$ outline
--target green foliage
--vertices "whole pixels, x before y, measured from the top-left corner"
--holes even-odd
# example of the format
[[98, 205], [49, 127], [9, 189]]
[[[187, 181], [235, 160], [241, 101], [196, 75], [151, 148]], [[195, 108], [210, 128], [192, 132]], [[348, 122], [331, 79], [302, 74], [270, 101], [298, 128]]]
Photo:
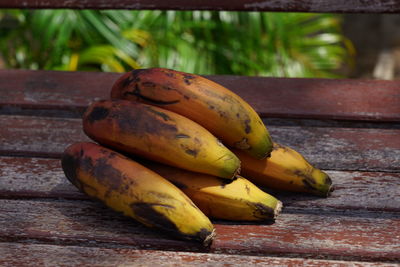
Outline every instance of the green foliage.
[[8, 10], [0, 13], [0, 48], [1, 58], [7, 67], [14, 68], [71, 70], [96, 70], [121, 72], [134, 68], [160, 66], [189, 72], [205, 74], [223, 74], [256, 75], [288, 77], [334, 77], [337, 69], [346, 64], [352, 53], [352, 46], [341, 34], [340, 17], [336, 15], [305, 13], [273, 13], [190, 11], [185, 12], [169, 11], [133, 11], [111, 10], [104, 11], [86, 10], [79, 11], [73, 10]]

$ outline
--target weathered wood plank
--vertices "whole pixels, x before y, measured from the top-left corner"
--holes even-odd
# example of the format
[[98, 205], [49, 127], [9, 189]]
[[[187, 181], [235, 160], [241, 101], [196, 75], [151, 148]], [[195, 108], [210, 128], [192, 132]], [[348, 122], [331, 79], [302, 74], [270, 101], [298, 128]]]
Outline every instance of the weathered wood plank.
[[0, 116], [0, 125], [2, 126], [0, 130], [0, 151], [4, 151], [3, 155], [8, 153], [12, 154], [31, 155], [29, 154], [55, 157], [60, 157], [60, 155], [69, 144], [80, 141], [90, 141], [83, 132], [81, 121], [80, 119], [53, 118], [20, 116]]
[[[333, 170], [382, 171], [400, 171], [400, 129], [366, 128], [327, 127], [311, 126], [281, 126], [267, 125], [273, 138], [277, 142], [290, 146], [300, 152], [313, 164], [319, 168]], [[89, 140], [83, 133], [80, 119], [0, 115], [0, 141], [0, 155], [46, 156], [59, 157], [66, 146], [74, 142]]]
[[[362, 172], [327, 171], [332, 178], [336, 188], [329, 198], [318, 198], [299, 194], [278, 192], [267, 190], [281, 200], [286, 208], [296, 209], [319, 210], [364, 210], [375, 211], [400, 212], [400, 173]], [[59, 159], [27, 158], [0, 157], [0, 178], [0, 198], [42, 198], [46, 197], [51, 198], [88, 199], [85, 195], [81, 193], [66, 179], [61, 167]]]
[[329, 266], [343, 267], [347, 266], [358, 267], [368, 267], [372, 266], [387, 267], [393, 267], [397, 265], [388, 263], [321, 260], [309, 259], [277, 257], [266, 257], [201, 253], [181, 252], [177, 252], [154, 250], [138, 250], [123, 248], [110, 248], [67, 246], [40, 244], [32, 244], [10, 243], [5, 243], [0, 243], [0, 265], [4, 267], [25, 266], [79, 266], [83, 267], [88, 266], [92, 267], [115, 266], [167, 266], [171, 267], [200, 266], [220, 267], [237, 266], [260, 266], [260, 265], [289, 267], [292, 266], [308, 266], [312, 267]]
[[113, 1], [99, 0], [88, 0], [84, 1], [76, 0], [55, 0], [51, 1], [39, 0], [25, 0], [21, 1], [15, 0], [2, 0], [0, 3], [0, 8], [70, 8], [81, 9], [85, 8], [96, 9], [152, 9], [175, 10], [229, 10], [252, 11], [280, 11], [303, 12], [332, 12], [385, 13], [394, 13], [400, 11], [400, 4], [396, 1], [368, 0], [367, 1], [351, 0], [330, 1], [306, 0], [301, 1], [291, 0], [276, 0], [272, 1], [258, 0], [230, 0], [218, 1], [204, 0], [200, 1], [190, 0], [171, 0], [167, 1], [159, 0], [138, 0], [134, 1], [124, 0]]
[[398, 213], [365, 213], [354, 211], [347, 213], [290, 213], [284, 212], [273, 225], [227, 223], [215, 222], [217, 237], [210, 248], [201, 248], [199, 243], [177, 240], [147, 228], [106, 208], [100, 203], [89, 201], [50, 201], [6, 200], [2, 199], [0, 203], [0, 241], [7, 242], [22, 241], [27, 242], [32, 241], [61, 244], [111, 247], [116, 245], [125, 247], [180, 251], [192, 251], [242, 255], [297, 257], [376, 261], [397, 261], [400, 257], [400, 247], [398, 241], [400, 237], [400, 217]]
[[[210, 76], [209, 78], [226, 86], [249, 102], [263, 117], [321, 118], [328, 119], [370, 120], [387, 121], [400, 121], [400, 81], [346, 80], [322, 79], [297, 79], [235, 76]], [[65, 110], [81, 113], [93, 99], [107, 98], [113, 82], [122, 74], [109, 73], [67, 72], [45, 71], [3, 70], [0, 74], [0, 111], [4, 113], [15, 112], [19, 110], [56, 110], [60, 111]]]

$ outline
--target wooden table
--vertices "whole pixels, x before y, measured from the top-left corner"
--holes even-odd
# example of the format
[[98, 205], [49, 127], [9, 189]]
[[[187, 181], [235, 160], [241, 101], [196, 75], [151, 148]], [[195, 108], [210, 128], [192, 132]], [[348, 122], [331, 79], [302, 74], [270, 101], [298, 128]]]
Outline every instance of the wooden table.
[[286, 208], [274, 224], [252, 224], [214, 221], [218, 237], [210, 248], [204, 248], [196, 243], [178, 240], [147, 228], [106, 208], [101, 204], [89, 199], [68, 182], [61, 169], [59, 158], [65, 147], [73, 142], [89, 140], [82, 132], [80, 116], [89, 103], [96, 99], [107, 98], [112, 84], [120, 75], [112, 73], [83, 73], [11, 70], [0, 73], [0, 266], [52, 266], [57, 265], [80, 266], [114, 266], [119, 265], [164, 266], [231, 266], [269, 265], [274, 266], [345, 266], [353, 264], [357, 266], [395, 266], [400, 259], [400, 81], [380, 81], [256, 78], [233, 76], [213, 76], [209, 78], [223, 84], [243, 97], [261, 114], [275, 141], [292, 147], [303, 154], [314, 165], [327, 171], [336, 186], [336, 190], [326, 199], [303, 195], [269, 191], [282, 200]]

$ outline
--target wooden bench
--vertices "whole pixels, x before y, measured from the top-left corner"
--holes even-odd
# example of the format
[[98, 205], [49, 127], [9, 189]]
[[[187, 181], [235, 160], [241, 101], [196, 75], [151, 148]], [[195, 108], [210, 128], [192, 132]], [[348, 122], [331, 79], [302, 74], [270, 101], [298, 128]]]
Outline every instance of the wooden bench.
[[[108, 97], [110, 87], [120, 74], [108, 73], [1, 70], [0, 78], [0, 266], [54, 266], [58, 265], [83, 266], [137, 265], [144, 266], [186, 266], [193, 265], [216, 266], [248, 266], [252, 265], [293, 266], [303, 265], [312, 266], [394, 266], [400, 262], [400, 81], [265, 78], [232, 76], [209, 76], [214, 80], [228, 87], [253, 105], [263, 118], [275, 141], [288, 145], [301, 152], [316, 166], [327, 171], [336, 185], [336, 189], [329, 198], [323, 199], [297, 194], [273, 192], [285, 205], [283, 212], [274, 224], [251, 224], [214, 221], [218, 236], [210, 248], [204, 248], [195, 243], [172, 239], [107, 209], [102, 205], [90, 200], [67, 181], [60, 167], [60, 156], [65, 147], [73, 142], [87, 140], [81, 129], [81, 113], [92, 100]], [[159, 0], [88, 0], [84, 1], [0, 0], [0, 8], [100, 8], [230, 10], [339, 12], [400, 12], [399, 1], [326, 1], [318, 0], [257, 1], [233, 0], [229, 1]]]

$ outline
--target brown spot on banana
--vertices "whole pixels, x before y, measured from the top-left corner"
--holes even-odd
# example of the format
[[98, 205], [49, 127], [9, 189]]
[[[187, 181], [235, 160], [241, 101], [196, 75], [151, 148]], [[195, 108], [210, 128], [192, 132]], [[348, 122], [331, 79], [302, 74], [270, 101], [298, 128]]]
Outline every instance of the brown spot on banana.
[[253, 216], [262, 220], [268, 221], [269, 220], [274, 220], [277, 214], [278, 213], [280, 212], [280, 207], [278, 212], [277, 211], [272, 208], [267, 206], [262, 203], [252, 203], [249, 205], [253, 205], [255, 208], [254, 213], [253, 211]]
[[140, 77], [139, 73], [143, 71], [142, 69], [136, 69], [129, 72], [127, 73], [122, 76], [120, 82], [119, 80], [120, 85], [124, 87], [128, 87], [132, 82], [138, 82], [140, 81]]
[[141, 94], [141, 89], [140, 91], [139, 85], [136, 84], [134, 90], [132, 91], [125, 91], [123, 94], [125, 97], [129, 95], [133, 95], [134, 96], [140, 100], [145, 100], [143, 101], [151, 103], [155, 105], [159, 105], [163, 106], [164, 105], [171, 105], [180, 102], [180, 100], [174, 100], [168, 101], [158, 100], [144, 96], [145, 95]]
[[305, 186], [306, 187], [311, 190], [314, 191], [312, 190], [316, 190], [316, 188], [311, 184], [309, 180], [304, 178], [303, 180], [302, 178], [302, 181]]
[[61, 161], [62, 168], [68, 180], [82, 192], [86, 192], [89, 196], [93, 197], [97, 195], [97, 189], [85, 183], [78, 178], [78, 173], [81, 169], [81, 166], [80, 157], [83, 156], [83, 150], [79, 150], [79, 156], [76, 152], [75, 155], [68, 154], [64, 154]]
[[108, 116], [109, 112], [109, 111], [107, 108], [103, 107], [95, 107], [92, 111], [87, 118], [90, 123], [94, 123], [95, 121], [102, 120]]
[[[178, 131], [175, 125], [166, 123], [163, 123], [172, 120], [168, 115], [162, 112], [155, 110], [150, 107], [145, 108], [145, 112], [132, 112], [132, 109], [128, 107], [122, 107], [122, 109], [113, 115], [118, 116], [118, 123], [122, 130], [126, 133], [132, 133], [144, 136], [144, 135], [149, 134], [160, 134], [164, 132], [176, 132]], [[158, 116], [162, 120], [157, 120], [150, 117], [149, 112]], [[125, 114], [131, 114], [127, 117], [123, 116]]]
[[196, 157], [197, 157], [198, 153], [200, 152], [199, 149], [187, 147], [189, 146], [182, 144], [180, 145], [182, 149], [183, 149], [185, 153], [191, 156]]
[[64, 154], [61, 161], [62, 167], [66, 176], [71, 183], [78, 187], [79, 187], [77, 181], [77, 174], [76, 172], [78, 168], [79, 164], [79, 159], [69, 154]]
[[316, 182], [312, 175], [313, 168], [311, 167], [306, 168], [308, 169], [302, 170], [297, 170], [293, 171], [293, 174], [297, 176], [302, 178], [302, 182], [303, 182], [305, 186], [312, 190], [316, 190], [315, 186], [316, 184]]
[[[128, 188], [121, 186], [124, 182], [124, 176], [122, 172], [116, 169], [110, 164], [106, 158], [100, 158], [96, 160], [96, 161], [90, 172], [94, 177], [97, 177], [97, 179], [101, 184], [106, 185], [109, 189], [111, 191], [117, 191], [122, 194], [126, 193], [127, 189]], [[101, 177], [113, 177], [113, 179], [107, 179], [107, 181], [101, 180], [100, 176]]]
[[174, 236], [177, 235], [182, 238], [191, 240], [196, 239], [202, 241], [204, 246], [209, 246], [215, 237], [215, 230], [210, 231], [205, 228], [201, 228], [199, 232], [194, 235], [184, 235], [173, 222], [170, 221], [168, 217], [154, 209], [154, 207], [159, 206], [168, 209], [175, 209], [175, 207], [168, 205], [156, 203], [148, 203], [140, 202], [129, 204], [132, 210], [139, 218], [143, 223], [149, 225], [153, 225], [161, 229]]
[[244, 122], [245, 126], [245, 133], [248, 134], [251, 132], [250, 119], [246, 119]]
[[185, 83], [185, 84], [190, 85], [192, 84], [192, 81], [190, 80], [195, 79], [195, 77], [191, 75], [187, 74], [185, 74], [184, 76], [183, 74], [183, 79]]
[[154, 225], [168, 232], [179, 233], [179, 230], [174, 223], [170, 221], [168, 217], [154, 209], [155, 206], [160, 206], [167, 209], [175, 209], [173, 206], [164, 204], [154, 203], [139, 202], [135, 202], [130, 204], [133, 213], [144, 223], [148, 225]]
[[133, 76], [129, 74], [126, 78], [121, 81], [121, 85], [125, 87], [129, 86], [133, 81], [134, 80]]
[[133, 77], [138, 77], [140, 72], [146, 71], [143, 69], [135, 69], [130, 72]]
[[172, 78], [175, 76], [173, 72], [167, 71], [165, 72], [164, 72], [167, 77]]
[[194, 157], [197, 157], [199, 151], [195, 149], [186, 149], [185, 152], [190, 155]]
[[245, 188], [247, 195], [250, 195], [250, 188], [246, 183]]
[[148, 110], [153, 113], [160, 117], [165, 121], [168, 121], [172, 119], [164, 112], [157, 110], [153, 109], [149, 107]]
[[220, 187], [223, 188], [224, 188], [228, 185], [230, 184], [238, 178], [236, 177], [233, 179], [228, 179], [230, 180], [226, 179], [221, 179], [221, 183]]

